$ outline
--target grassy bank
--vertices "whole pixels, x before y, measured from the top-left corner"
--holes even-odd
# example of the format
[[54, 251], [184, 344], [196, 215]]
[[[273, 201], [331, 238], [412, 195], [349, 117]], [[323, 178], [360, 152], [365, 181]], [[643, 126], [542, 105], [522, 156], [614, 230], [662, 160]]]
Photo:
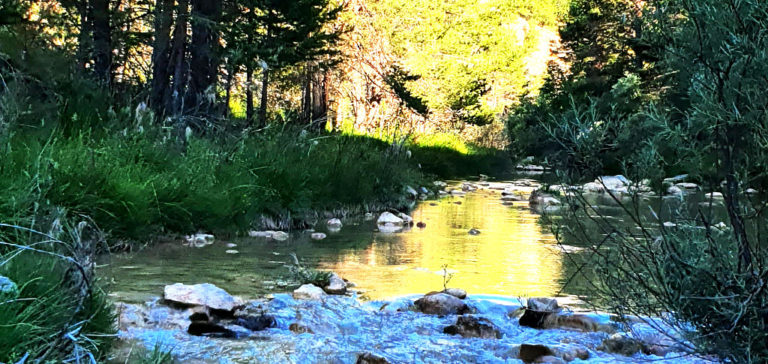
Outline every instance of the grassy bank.
[[269, 131], [245, 138], [218, 140], [191, 137], [184, 152], [166, 139], [160, 131], [128, 134], [83, 132], [75, 136], [40, 139], [11, 136], [0, 156], [0, 174], [8, 177], [0, 180], [0, 220], [23, 223], [54, 207], [67, 209], [70, 213], [89, 216], [103, 229], [118, 239], [145, 239], [161, 232], [224, 231], [243, 231], [273, 221], [284, 227], [299, 224], [324, 211], [365, 210], [403, 205], [405, 185], [418, 186], [428, 183], [424, 175], [406, 155], [391, 150], [386, 143], [371, 138], [331, 135], [310, 135], [297, 130], [282, 129]]

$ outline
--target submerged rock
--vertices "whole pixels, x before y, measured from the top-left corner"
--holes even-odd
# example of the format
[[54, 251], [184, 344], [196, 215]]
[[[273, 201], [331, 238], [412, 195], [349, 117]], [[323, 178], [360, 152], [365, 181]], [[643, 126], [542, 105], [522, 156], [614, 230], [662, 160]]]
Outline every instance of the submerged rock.
[[490, 321], [484, 318], [478, 318], [474, 316], [468, 316], [466, 315], [457, 317], [457, 322], [453, 325], [446, 327], [443, 332], [452, 335], [459, 335], [466, 338], [501, 339], [502, 335], [498, 328]]
[[643, 343], [640, 341], [621, 334], [615, 334], [604, 340], [597, 349], [605, 352], [618, 354], [626, 356], [632, 356], [643, 350]]
[[474, 229], [470, 229], [468, 232], [469, 235], [474, 235], [472, 236], [480, 235], [481, 233], [478, 229], [472, 228]]
[[432, 294], [428, 294], [414, 302], [419, 311], [423, 313], [443, 316], [448, 315], [460, 315], [469, 312], [469, 307], [461, 300], [448, 294], [442, 293], [436, 293]]
[[326, 292], [321, 288], [311, 284], [306, 284], [293, 291], [293, 298], [300, 300], [322, 300], [326, 296]]
[[232, 324], [243, 327], [251, 331], [260, 331], [264, 330], [268, 328], [276, 327], [277, 322], [273, 316], [267, 315], [262, 315], [258, 316], [254, 316], [238, 317]]
[[422, 229], [426, 228], [426, 223], [422, 222], [419, 222], [415, 225], [419, 228]]
[[313, 330], [309, 327], [298, 323], [291, 323], [289, 327], [289, 331], [290, 331], [297, 334], [303, 334], [307, 333], [310, 334], [314, 334]]
[[339, 276], [334, 272], [329, 279], [329, 284], [324, 287], [324, 291], [329, 294], [338, 295], [344, 295], [347, 290], [347, 283]]
[[211, 309], [230, 312], [244, 305], [242, 299], [233, 296], [222, 289], [212, 284], [184, 285], [186, 284], [177, 283], [172, 285], [168, 285], [164, 287], [164, 296], [165, 301], [188, 306], [203, 306]]
[[281, 231], [275, 231], [274, 233], [273, 231], [271, 238], [278, 241], [284, 241], [288, 240], [290, 236], [288, 233]]

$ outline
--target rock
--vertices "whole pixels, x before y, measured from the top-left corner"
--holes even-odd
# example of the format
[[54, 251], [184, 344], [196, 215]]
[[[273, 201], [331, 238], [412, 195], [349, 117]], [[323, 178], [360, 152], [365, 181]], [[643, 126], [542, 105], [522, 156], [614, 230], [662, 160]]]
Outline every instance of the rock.
[[402, 213], [401, 213], [397, 215], [399, 216], [398, 217], [404, 221], [404, 225], [411, 226], [413, 226], [414, 222], [412, 221], [414, 221], [412, 217], [406, 214]]
[[496, 326], [488, 320], [484, 318], [478, 318], [474, 316], [469, 316], [465, 315], [457, 318], [456, 324], [449, 326], [444, 329], [444, 333], [452, 335], [459, 335], [466, 338], [499, 339], [503, 336]]
[[196, 234], [190, 235], [185, 237], [185, 245], [198, 248], [213, 244], [215, 239], [213, 235], [207, 234]]
[[271, 238], [278, 241], [284, 241], [288, 240], [290, 236], [288, 233], [281, 231], [275, 231], [274, 233], [273, 231]]
[[327, 235], [323, 233], [315, 232], [317, 233], [312, 233], [310, 236], [312, 240], [321, 240], [326, 239]]
[[381, 225], [398, 226], [402, 227], [406, 223], [403, 219], [395, 215], [390, 212], [383, 212], [379, 217], [377, 221], [377, 225]]
[[541, 345], [521, 344], [519, 354], [519, 359], [526, 363], [534, 363], [538, 362], [541, 358], [550, 356], [554, 356], [554, 352], [549, 348], [545, 346]]
[[406, 186], [406, 193], [407, 193], [409, 197], [414, 199], [417, 198], [419, 193], [412, 187], [410, 186]]
[[237, 244], [232, 243], [228, 243], [227, 242], [226, 247], [231, 249], [232, 248], [238, 247], [237, 246]]
[[343, 227], [343, 225], [340, 219], [336, 218], [334, 218], [327, 221], [327, 226], [330, 228], [339, 229]]
[[321, 288], [311, 284], [306, 284], [293, 291], [293, 299], [314, 300], [322, 300], [326, 295], [325, 291]]
[[433, 294], [429, 294], [415, 301], [415, 304], [419, 311], [423, 313], [443, 316], [448, 315], [460, 315], [469, 312], [469, 307], [461, 300], [453, 296], [443, 293], [437, 293]]
[[306, 334], [304, 333], [310, 334], [314, 334], [313, 330], [310, 328], [304, 325], [297, 323], [293, 323], [289, 326], [289, 330], [294, 333], [299, 334]]
[[666, 190], [667, 195], [676, 196], [682, 196], [686, 193], [682, 189], [676, 186], [671, 186]]
[[565, 361], [555, 356], [549, 355], [547, 356], [543, 356], [537, 359], [535, 363], [550, 364], [565, 364]]
[[687, 173], [673, 177], [663, 179], [663, 183], [670, 184], [674, 184], [682, 182], [684, 182], [688, 177]]
[[632, 356], [644, 349], [641, 341], [619, 334], [615, 334], [602, 341], [601, 346], [598, 346], [597, 350], [627, 356]]
[[540, 297], [536, 298], [532, 298], [528, 299], [527, 304], [527, 308], [531, 310], [542, 312], [558, 312], [560, 309], [557, 300], [549, 298], [543, 298]]
[[546, 169], [542, 166], [536, 165], [532, 165], [528, 164], [530, 165], [518, 165], [517, 164], [516, 169], [524, 171], [533, 172], [542, 172]]
[[465, 290], [458, 288], [448, 288], [443, 291], [443, 293], [445, 293], [455, 297], [463, 300], [467, 297], [467, 293]]
[[187, 329], [187, 333], [191, 335], [198, 336], [216, 336], [228, 338], [233, 338], [237, 336], [233, 331], [226, 328], [220, 325], [214, 323], [206, 322], [192, 322]]
[[435, 181], [434, 180], [433, 185], [437, 187], [442, 188], [447, 186], [447, 183], [446, 183], [442, 181]]
[[430, 194], [430, 192], [427, 188], [422, 186], [422, 187], [419, 188], [419, 192], [422, 194], [426, 195]]
[[268, 315], [262, 315], [258, 316], [254, 316], [238, 317], [232, 324], [243, 327], [251, 331], [260, 331], [264, 330], [268, 328], [276, 327], [277, 323], [275, 317]]
[[4, 276], [0, 275], [0, 303], [18, 298], [19, 294], [19, 289], [15, 282], [8, 278]]
[[271, 238], [274, 233], [274, 231], [252, 231], [254, 230], [247, 232], [250, 237], [258, 238], [256, 237], [265, 238]]
[[672, 222], [667, 221], [662, 224], [664, 228], [673, 228], [677, 227], [677, 224]]
[[618, 175], [614, 176], [604, 176], [597, 178], [596, 182], [605, 186], [608, 190], [615, 191], [626, 191], [627, 187], [631, 184], [627, 178], [622, 175]]
[[542, 207], [542, 208], [550, 206], [557, 206], [561, 205], [561, 201], [549, 194], [545, 193], [540, 190], [535, 190], [531, 195], [528, 202], [532, 205]]
[[582, 187], [584, 192], [587, 193], [605, 193], [606, 189], [601, 183], [597, 182], [591, 182], [584, 184]]
[[708, 199], [723, 199], [724, 197], [722, 193], [720, 192], [712, 192], [707, 194], [704, 196]]
[[230, 254], [239, 254], [239, 251], [238, 250], [234, 250], [230, 249], [231, 250], [226, 250], [225, 253]]
[[478, 229], [472, 228], [474, 229], [470, 229], [468, 232], [469, 235], [474, 235], [472, 236], [480, 235], [481, 233]]
[[697, 184], [693, 183], [679, 183], [675, 184], [675, 186], [683, 190], [688, 191], [696, 191], [700, 188], [699, 187]]
[[324, 286], [324, 291], [329, 294], [336, 295], [344, 295], [347, 290], [347, 283], [339, 276], [334, 272], [329, 279], [329, 283], [325, 288]]
[[422, 229], [426, 228], [426, 223], [422, 222], [419, 222], [415, 225], [419, 228]]
[[570, 362], [578, 359], [581, 360], [586, 360], [590, 358], [590, 353], [586, 349], [580, 348], [577, 348], [569, 350], [563, 351], [560, 356], [567, 362]]
[[240, 298], [232, 296], [222, 289], [212, 284], [185, 285], [180, 283], [164, 286], [164, 297], [165, 301], [188, 306], [204, 306], [211, 309], [231, 312], [245, 304]]
[[530, 298], [527, 303], [527, 306], [518, 323], [522, 326], [540, 329], [546, 328], [547, 324], [551, 317], [560, 311], [556, 300], [547, 298]]
[[381, 357], [373, 355], [374, 354], [369, 353], [365, 353], [359, 355], [356, 361], [356, 364], [389, 364], [389, 362], [385, 359]]
[[758, 192], [757, 190], [752, 188], [748, 188], [745, 192], [745, 193], [750, 195], [757, 194]]

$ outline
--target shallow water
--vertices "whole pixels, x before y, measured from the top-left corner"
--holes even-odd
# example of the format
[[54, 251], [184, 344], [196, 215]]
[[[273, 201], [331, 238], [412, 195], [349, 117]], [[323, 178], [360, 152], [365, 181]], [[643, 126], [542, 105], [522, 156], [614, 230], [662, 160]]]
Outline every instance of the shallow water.
[[[295, 253], [305, 265], [336, 272], [357, 285], [363, 299], [382, 299], [443, 289], [444, 265], [450, 277], [448, 287], [460, 287], [471, 293], [495, 294], [514, 297], [567, 295], [579, 291], [581, 283], [577, 280], [563, 289], [563, 285], [574, 268], [565, 257], [553, 236], [541, 222], [541, 217], [525, 203], [502, 204], [500, 190], [487, 188], [461, 196], [448, 196], [435, 201], [420, 202], [411, 214], [415, 221], [426, 223], [426, 228], [417, 228], [394, 234], [377, 232], [375, 221], [345, 220], [341, 232], [329, 232], [323, 225], [316, 230], [328, 233], [328, 239], [312, 242], [308, 232], [294, 233], [288, 241], [280, 242], [263, 238], [243, 238], [218, 242], [203, 248], [184, 247], [181, 242], [164, 244], [135, 254], [113, 256], [106, 270], [113, 280], [112, 294], [123, 302], [142, 302], [160, 294], [164, 285], [178, 282], [187, 284], [214, 283], [233, 294], [253, 299], [267, 293], [286, 292], [292, 289], [287, 266], [292, 262], [291, 253]], [[467, 232], [472, 228], [480, 230], [480, 234], [474, 237]], [[229, 249], [237, 250], [239, 254], [226, 254]], [[237, 244], [234, 248], [226, 247], [227, 242]]]

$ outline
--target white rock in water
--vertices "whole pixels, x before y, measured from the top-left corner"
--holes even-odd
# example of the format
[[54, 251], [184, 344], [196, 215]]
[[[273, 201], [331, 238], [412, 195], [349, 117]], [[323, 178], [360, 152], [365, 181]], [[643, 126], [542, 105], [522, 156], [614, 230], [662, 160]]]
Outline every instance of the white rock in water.
[[339, 276], [334, 272], [329, 279], [329, 283], [325, 288], [324, 286], [324, 291], [329, 294], [338, 295], [342, 295], [346, 293], [347, 287], [347, 283]]
[[676, 183], [675, 186], [684, 190], [698, 190], [699, 188], [699, 186], [697, 184], [693, 183]]
[[290, 236], [289, 235], [288, 233], [281, 231], [275, 231], [274, 233], [273, 231], [271, 238], [275, 240], [282, 241], [288, 240]]
[[326, 234], [317, 232], [316, 233], [312, 233], [311, 236], [310, 236], [312, 240], [322, 240], [326, 238], [327, 236]]
[[271, 238], [274, 233], [274, 231], [255, 231], [251, 230], [253, 231], [249, 231], [248, 235], [251, 237]]
[[225, 253], [230, 254], [239, 254], [239, 251], [235, 250], [226, 250]]
[[168, 285], [164, 287], [164, 300], [186, 305], [197, 306], [203, 306], [216, 310], [231, 311], [244, 305], [242, 299], [233, 296], [222, 289], [212, 284], [184, 285], [186, 284], [177, 283], [172, 285]]
[[676, 186], [672, 186], [668, 188], [666, 192], [668, 195], [677, 196], [683, 196], [685, 192], [680, 188]]
[[417, 197], [419, 193], [412, 187], [411, 186], [407, 186], [406, 188], [406, 192], [411, 198], [415, 198]]
[[620, 190], [624, 189], [630, 185], [630, 181], [622, 175], [618, 175], [614, 176], [603, 176], [594, 181], [598, 184], [603, 185], [609, 190]]
[[207, 234], [193, 234], [195, 235], [185, 236], [186, 244], [187, 245], [198, 248], [213, 244], [215, 239], [213, 235]]
[[529, 298], [527, 302], [527, 308], [530, 310], [540, 312], [555, 312], [559, 311], [559, 307], [557, 301], [554, 299], [537, 297], [539, 298]]
[[390, 212], [383, 212], [379, 217], [377, 221], [377, 225], [384, 225], [397, 226], [401, 227], [406, 223], [403, 219], [397, 216]]
[[226, 246], [228, 248], [233, 248], [237, 247], [237, 244], [231, 243], [227, 243]]
[[305, 284], [300, 287], [293, 292], [293, 299], [314, 300], [322, 300], [326, 295], [325, 291], [321, 288], [311, 284]]
[[709, 199], [723, 199], [724, 197], [722, 193], [720, 192], [713, 192], [706, 194], [706, 198]]
[[403, 226], [397, 225], [387, 224], [383, 224], [385, 225], [378, 225], [378, 228], [379, 232], [388, 234], [401, 232], [403, 230]]
[[672, 228], [677, 227], [677, 224], [672, 222], [666, 221], [668, 222], [664, 222], [663, 225], [666, 228]]
[[458, 288], [449, 288], [444, 290], [444, 294], [445, 293], [460, 299], [464, 299], [467, 297], [467, 293], [465, 290]]
[[340, 219], [336, 218], [334, 218], [327, 221], [327, 226], [331, 228], [336, 228], [340, 229], [343, 225]]

